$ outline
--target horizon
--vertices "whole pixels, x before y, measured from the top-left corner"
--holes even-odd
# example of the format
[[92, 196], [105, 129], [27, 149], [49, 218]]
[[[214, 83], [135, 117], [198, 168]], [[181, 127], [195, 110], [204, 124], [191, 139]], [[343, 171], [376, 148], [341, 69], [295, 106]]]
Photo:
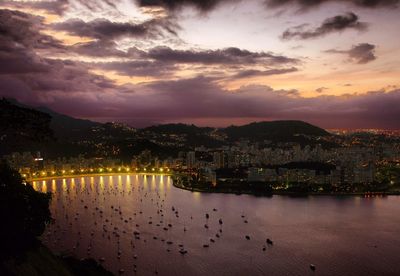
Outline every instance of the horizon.
[[201, 125], [188, 122], [181, 122], [179, 121], [175, 122], [171, 122], [159, 123], [141, 126], [134, 126], [127, 123], [118, 121], [98, 120], [93, 120], [89, 118], [80, 118], [57, 112], [45, 106], [30, 106], [19, 102], [13, 98], [3, 98], [13, 104], [21, 105], [22, 107], [31, 108], [43, 112], [47, 112], [40, 110], [44, 108], [61, 115], [67, 116], [74, 119], [87, 120], [92, 122], [104, 124], [108, 123], [112, 123], [121, 124], [137, 129], [143, 129], [151, 127], [155, 127], [165, 125], [178, 125], [180, 124], [189, 126], [193, 126], [203, 128], [210, 128], [221, 129], [231, 127], [238, 127], [256, 123], [273, 122], [283, 122], [291, 121], [307, 123], [325, 130], [329, 132], [340, 131], [351, 131], [356, 132], [358, 131], [363, 132], [386, 131], [400, 131], [400, 129], [378, 128], [325, 128], [309, 122], [301, 120], [293, 119], [264, 120], [256, 121], [250, 121], [246, 123], [238, 124], [233, 124], [222, 126]]
[[35, 1], [1, 1], [0, 6], [0, 23], [4, 30], [0, 35], [0, 97], [10, 97], [30, 106], [43, 106], [65, 115], [100, 122], [114, 121], [138, 128], [169, 123], [182, 123], [200, 126], [221, 127], [246, 124], [259, 121], [294, 120], [307, 122], [325, 129], [367, 129], [400, 130], [400, 124], [400, 40], [398, 34], [400, 0], [352, 1], [334, 0], [316, 1], [234, 0], [198, 1], [135, 0], [97, 1], [67, 0], [58, 1], [39, 0]]

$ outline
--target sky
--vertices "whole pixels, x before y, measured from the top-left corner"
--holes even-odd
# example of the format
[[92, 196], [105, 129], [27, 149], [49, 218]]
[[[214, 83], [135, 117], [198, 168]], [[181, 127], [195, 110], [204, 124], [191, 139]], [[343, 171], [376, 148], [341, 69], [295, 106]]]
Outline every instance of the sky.
[[0, 97], [9, 97], [31, 106], [44, 106], [68, 115], [102, 122], [111, 121], [126, 123], [135, 127], [177, 122], [216, 127], [239, 125], [255, 121], [288, 120], [302, 120], [326, 128], [365, 128], [400, 129], [400, 0], [113, 0], [58, 0], [14, 1], [0, 0]]

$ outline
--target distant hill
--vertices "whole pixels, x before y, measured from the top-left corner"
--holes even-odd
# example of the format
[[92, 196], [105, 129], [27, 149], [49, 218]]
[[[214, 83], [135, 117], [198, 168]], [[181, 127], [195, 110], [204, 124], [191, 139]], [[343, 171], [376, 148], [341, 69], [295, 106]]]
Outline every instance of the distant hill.
[[331, 135], [321, 128], [302, 121], [282, 121], [258, 122], [240, 126], [232, 126], [225, 128], [198, 127], [194, 125], [180, 124], [170, 124], [158, 125], [140, 129], [135, 129], [119, 123], [101, 123], [75, 118], [55, 112], [45, 107], [33, 108], [21, 104], [14, 100], [3, 100], [1, 101], [0, 118], [1, 122], [0, 129], [0, 155], [18, 151], [41, 151], [46, 158], [69, 157], [81, 155], [88, 157], [113, 157], [129, 162], [133, 156], [138, 154], [143, 150], [149, 150], [155, 155], [161, 157], [176, 156], [179, 151], [187, 151], [199, 146], [205, 146], [209, 148], [219, 148], [224, 145], [228, 145], [242, 139], [258, 142], [271, 141], [270, 146], [280, 146], [286, 142], [294, 142], [303, 146], [320, 144], [326, 147], [333, 147], [317, 137]]
[[37, 144], [54, 140], [53, 131], [50, 126], [51, 116], [45, 113], [32, 109], [18, 106], [5, 99], [0, 99], [0, 154], [8, 153], [14, 151], [21, 151], [27, 148], [32, 148]]
[[46, 114], [50, 115], [50, 127], [53, 131], [56, 139], [66, 140], [64, 139], [80, 139], [88, 135], [93, 127], [98, 127], [103, 124], [95, 122], [89, 120], [79, 119], [73, 117], [58, 113], [46, 107], [40, 107], [34, 108], [20, 103], [14, 99], [7, 99], [8, 102], [16, 106], [33, 110], [39, 111]]
[[47, 113], [51, 116], [51, 121], [50, 126], [53, 130], [57, 139], [63, 139], [67, 137], [70, 139], [80, 139], [86, 135], [88, 135], [93, 127], [98, 127], [102, 125], [101, 123], [95, 122], [88, 120], [82, 119], [78, 119], [73, 117], [58, 113], [46, 107], [38, 107], [37, 110]]
[[290, 121], [280, 121], [260, 122], [256, 122], [241, 126], [232, 126], [225, 128], [221, 129], [229, 138], [231, 140], [245, 139], [254, 140], [273, 140], [282, 139], [285, 141], [290, 138], [298, 136], [329, 136], [330, 134], [323, 129], [305, 122], [292, 120]]
[[185, 134], [189, 135], [198, 134], [203, 134], [212, 131], [213, 129], [209, 127], [199, 127], [192, 124], [191, 125], [179, 123], [175, 124], [166, 124], [151, 126], [143, 129], [143, 131], [148, 131], [165, 134]]

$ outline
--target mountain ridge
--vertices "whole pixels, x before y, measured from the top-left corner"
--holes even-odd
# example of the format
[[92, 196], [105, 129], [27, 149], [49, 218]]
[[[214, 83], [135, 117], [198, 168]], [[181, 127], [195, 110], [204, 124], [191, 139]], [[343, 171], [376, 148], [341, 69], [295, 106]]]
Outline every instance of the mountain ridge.
[[[149, 149], [153, 154], [163, 156], [175, 156], [180, 151], [189, 151], [201, 145], [211, 149], [216, 149], [226, 145], [232, 145], [239, 140], [248, 140], [253, 142], [268, 143], [272, 146], [279, 146], [282, 142], [297, 143], [303, 146], [307, 144], [312, 145], [323, 142], [318, 137], [332, 135], [323, 129], [303, 121], [291, 120], [269, 121], [255, 122], [240, 126], [231, 126], [224, 128], [201, 127], [191, 124], [162, 124], [140, 129], [132, 128], [122, 124], [114, 123], [100, 123], [75, 118], [55, 112], [45, 107], [33, 108], [26, 105], [21, 105], [15, 102], [6, 104], [11, 111], [6, 114], [0, 109], [0, 116], [7, 119], [2, 120], [4, 130], [13, 120], [18, 121], [19, 116], [25, 112], [31, 113], [43, 117], [43, 130], [49, 122], [49, 128], [54, 134], [55, 139], [53, 141], [31, 144], [18, 143], [14, 148], [4, 141], [0, 141], [3, 150], [2, 154], [18, 151], [40, 151], [52, 158], [67, 156], [76, 156], [80, 154], [91, 157], [98, 156], [106, 156], [131, 160], [132, 156], [139, 154], [143, 150]], [[16, 136], [20, 132], [26, 131], [33, 136], [38, 134], [26, 126], [10, 131], [8, 135], [14, 131]], [[29, 122], [29, 116], [24, 115]], [[8, 102], [4, 98], [2, 102]]]

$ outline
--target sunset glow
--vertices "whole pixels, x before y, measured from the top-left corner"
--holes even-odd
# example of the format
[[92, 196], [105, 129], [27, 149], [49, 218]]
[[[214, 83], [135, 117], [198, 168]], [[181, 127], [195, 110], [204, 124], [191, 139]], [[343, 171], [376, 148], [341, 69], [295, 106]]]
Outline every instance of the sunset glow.
[[305, 120], [327, 128], [380, 128], [399, 129], [400, 105], [400, 78], [399, 1], [344, 1], [340, 0], [310, 1], [292, 0], [288, 1], [260, 0], [171, 1], [123, 0], [113, 1], [48, 0], [42, 1], [1, 1], [0, 22], [4, 31], [0, 33], [0, 96], [14, 98], [23, 103], [35, 106], [45, 106], [72, 116], [99, 121], [109, 120], [127, 123], [135, 127], [171, 122], [193, 122], [203, 125], [220, 126], [272, 119], [294, 119]]

